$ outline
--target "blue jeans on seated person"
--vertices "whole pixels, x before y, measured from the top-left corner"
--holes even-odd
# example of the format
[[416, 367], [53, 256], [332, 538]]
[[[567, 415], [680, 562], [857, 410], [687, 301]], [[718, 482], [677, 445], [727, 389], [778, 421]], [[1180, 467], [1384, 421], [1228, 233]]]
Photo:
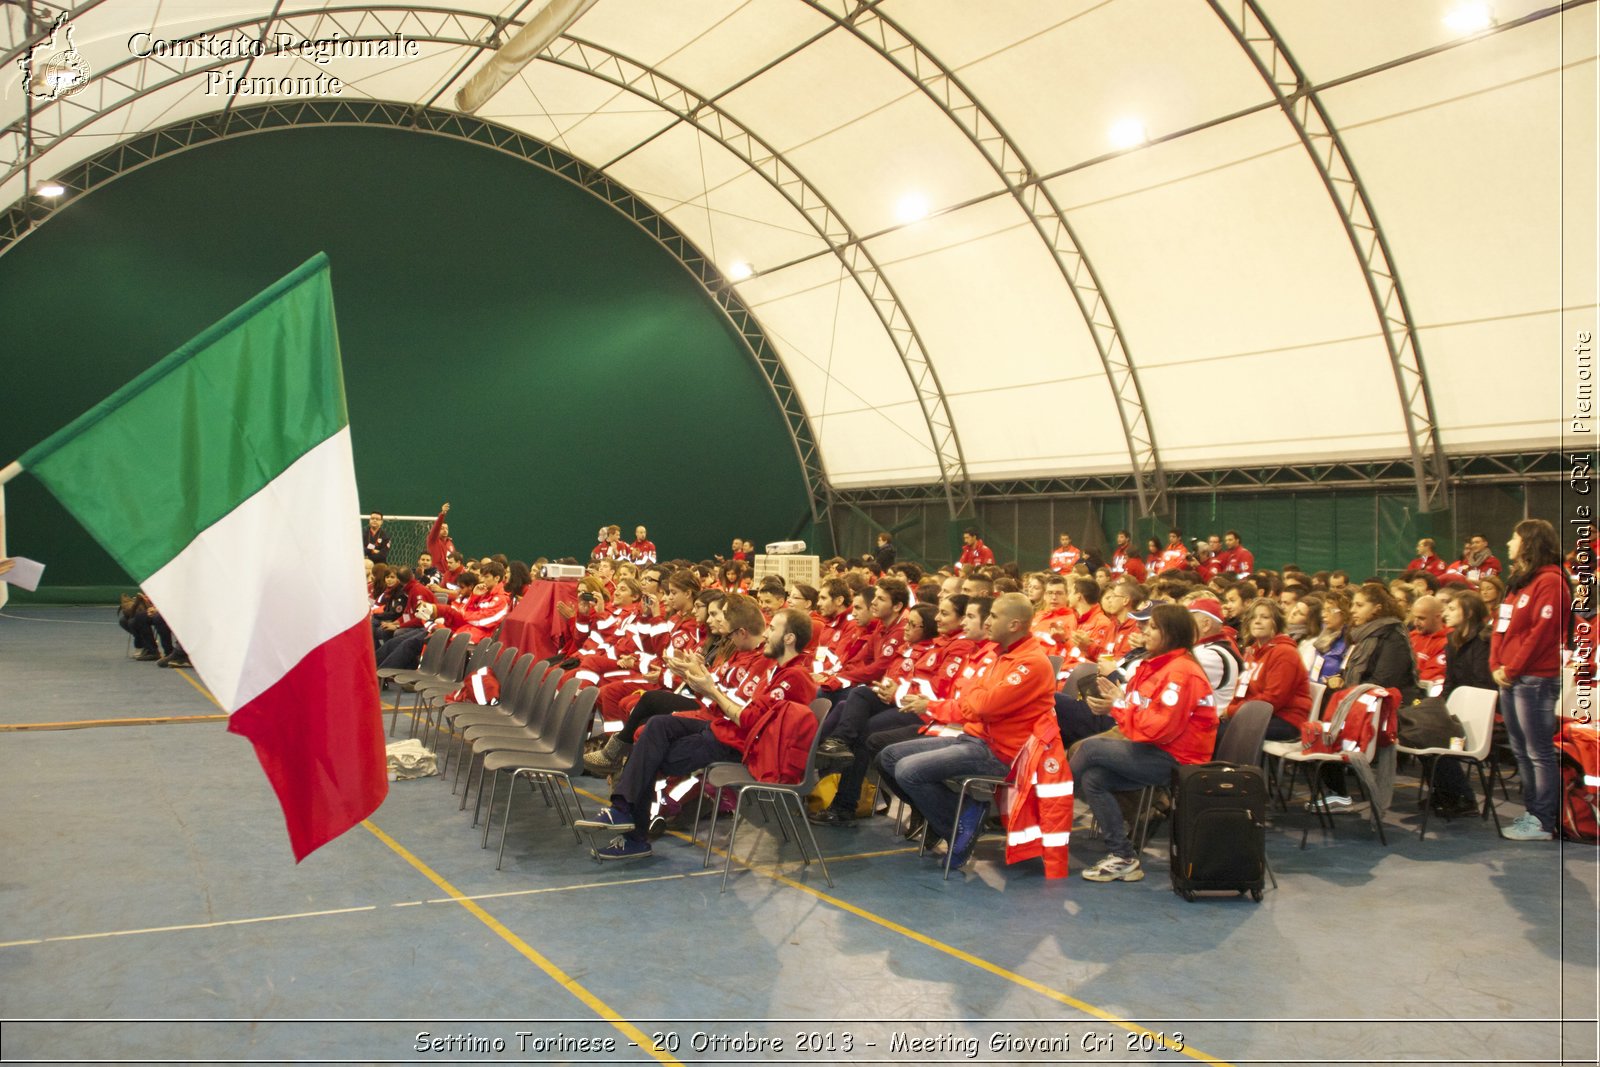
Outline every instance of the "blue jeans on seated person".
[[873, 714], [859, 731], [859, 739], [849, 742], [855, 755], [851, 764], [843, 771], [831, 806], [840, 811], [853, 813], [859, 804], [861, 792], [874, 757], [878, 750], [870, 748], [866, 740], [876, 734], [904, 727], [914, 727], [921, 722], [920, 716], [891, 707]]
[[1070, 761], [1075, 796], [1088, 802], [1110, 852], [1117, 857], [1132, 858], [1137, 854], [1127, 835], [1121, 808], [1114, 794], [1123, 791], [1141, 789], [1148, 785], [1165, 785], [1170, 782], [1172, 771], [1178, 764], [1174, 757], [1152, 744], [1130, 741], [1123, 738], [1095, 736], [1084, 741]]
[[629, 759], [613, 786], [612, 807], [634, 819], [636, 826], [625, 835], [639, 841], [647, 840], [656, 782], [659, 777], [683, 775], [698, 771], [715, 762], [741, 762], [742, 752], [723, 743], [711, 732], [709, 721], [667, 714], [654, 717], [637, 732]]
[[882, 750], [878, 757], [885, 785], [923, 814], [933, 832], [948, 840], [952, 837], [957, 795], [944, 784], [946, 780], [976, 775], [1004, 776], [1009, 769], [982, 740], [969, 734], [956, 737], [924, 737], [893, 744]]
[[1084, 739], [1104, 732], [1115, 726], [1115, 720], [1109, 715], [1097, 714], [1084, 700], [1059, 692], [1054, 695], [1055, 712], [1064, 748], [1069, 748], [1075, 743]]

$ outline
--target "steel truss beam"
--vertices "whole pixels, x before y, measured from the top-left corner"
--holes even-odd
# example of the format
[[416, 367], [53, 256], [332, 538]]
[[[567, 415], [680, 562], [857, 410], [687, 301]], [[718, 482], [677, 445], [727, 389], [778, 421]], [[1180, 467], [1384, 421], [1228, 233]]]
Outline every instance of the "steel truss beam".
[[542, 51], [538, 59], [592, 76], [653, 103], [722, 145], [768, 182], [813, 228], [866, 296], [900, 358], [924, 416], [952, 519], [972, 513], [964, 456], [944, 391], [911, 317], [871, 253], [825, 197], [777, 150], [709, 99], [656, 70], [595, 43], [565, 34]]
[[1143, 515], [1158, 514], [1164, 509], [1165, 477], [1137, 370], [1110, 301], [1091, 262], [1056, 199], [1022, 151], [986, 107], [952, 71], [926, 49], [909, 31], [877, 9], [877, 0], [804, 0], [809, 6], [835, 21], [908, 77], [969, 138], [1028, 217], [1037, 235], [1050, 251], [1092, 337], [1114, 397], [1134, 474], [1133, 485]]
[[[687, 270], [728, 320], [765, 379], [779, 407], [805, 479], [812, 520], [819, 531], [832, 532], [832, 500], [822, 459], [806, 412], [780, 358], [747, 305], [709, 259], [698, 248], [636, 194], [604, 174], [532, 136], [461, 113], [392, 102], [324, 99], [286, 100], [196, 118], [133, 137], [81, 163], [57, 178], [68, 190], [49, 215], [128, 172], [192, 148], [250, 134], [306, 127], [347, 126], [396, 128], [442, 136], [506, 153], [563, 179], [608, 204], [653, 239]], [[30, 218], [26, 201], [0, 215], [0, 256], [49, 217]]]
[[[1414, 484], [1414, 465], [1409, 457], [1361, 462], [1283, 465], [1215, 470], [1168, 470], [1168, 493], [1175, 495], [1206, 494], [1217, 492], [1269, 492], [1393, 488]], [[1569, 475], [1575, 456], [1552, 450], [1509, 454], [1501, 453], [1450, 456], [1446, 484], [1454, 486], [1561, 482]], [[1135, 491], [1132, 475], [1124, 472], [1099, 475], [982, 481], [972, 485], [978, 502], [1074, 497], [1127, 497]], [[833, 490], [836, 502], [854, 507], [885, 503], [928, 504], [938, 499], [926, 484], [889, 487]]]
[[[54, 147], [110, 113], [184, 80], [246, 61], [242, 58], [130, 56], [126, 60], [92, 73], [82, 89], [70, 96], [35, 103], [30, 139], [22, 117], [0, 130], [0, 185], [36, 163]], [[204, 34], [266, 39], [269, 26], [298, 39], [319, 39], [336, 35], [356, 43], [379, 41], [401, 34], [418, 42], [456, 46], [479, 46], [509, 24], [488, 14], [444, 8], [391, 6], [387, 7], [343, 7], [281, 11], [211, 27], [191, 35], [191, 40]], [[278, 55], [274, 46], [266, 47], [265, 55]]]
[[1439, 442], [1437, 422], [1420, 345], [1394, 260], [1367, 193], [1338, 132], [1297, 60], [1254, 0], [1206, 0], [1271, 89], [1284, 115], [1294, 128], [1328, 191], [1363, 271], [1364, 279], [1382, 328], [1401, 403], [1420, 511], [1442, 509], [1449, 467]]

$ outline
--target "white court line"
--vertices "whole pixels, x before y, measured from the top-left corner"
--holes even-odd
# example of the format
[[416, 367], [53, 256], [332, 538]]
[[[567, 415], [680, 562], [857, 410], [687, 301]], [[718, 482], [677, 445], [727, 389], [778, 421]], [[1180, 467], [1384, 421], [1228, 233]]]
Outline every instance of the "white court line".
[[354, 907], [211, 922], [71, 935], [65, 935], [0, 943], [0, 948], [6, 948], [55, 942], [73, 941], [166, 932], [203, 929], [350, 913], [377, 910], [376, 905]]

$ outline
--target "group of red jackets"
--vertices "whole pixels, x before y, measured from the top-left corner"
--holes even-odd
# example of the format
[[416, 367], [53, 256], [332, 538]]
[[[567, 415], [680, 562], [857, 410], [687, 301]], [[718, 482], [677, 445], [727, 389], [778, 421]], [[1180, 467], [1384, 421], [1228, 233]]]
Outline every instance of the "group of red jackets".
[[650, 540], [636, 540], [630, 544], [625, 544], [620, 541], [600, 541], [591, 552], [591, 560], [609, 559], [617, 561], [629, 561], [641, 565], [658, 563], [656, 546]]
[[1446, 563], [1442, 558], [1432, 555], [1415, 557], [1408, 565], [1408, 570], [1417, 571], [1425, 571], [1440, 579], [1448, 574], [1456, 575], [1470, 582], [1476, 582], [1487, 575], [1499, 575], [1502, 571], [1502, 563], [1490, 553], [1480, 562], [1473, 564], [1464, 559], [1451, 563]]

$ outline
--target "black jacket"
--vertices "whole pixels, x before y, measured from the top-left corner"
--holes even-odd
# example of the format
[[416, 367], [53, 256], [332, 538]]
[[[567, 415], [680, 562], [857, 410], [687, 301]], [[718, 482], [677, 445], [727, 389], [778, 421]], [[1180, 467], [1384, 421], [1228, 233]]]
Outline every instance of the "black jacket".
[[1489, 639], [1486, 632], [1482, 632], [1460, 645], [1446, 644], [1446, 669], [1442, 694], [1447, 697], [1453, 690], [1464, 686], [1481, 688], [1493, 690], [1497, 688], [1491, 676], [1489, 665]]
[[1345, 687], [1366, 683], [1400, 690], [1402, 704], [1410, 704], [1421, 696], [1414, 651], [1403, 626], [1398, 619], [1380, 618], [1352, 630], [1349, 635], [1350, 647], [1342, 673]]

